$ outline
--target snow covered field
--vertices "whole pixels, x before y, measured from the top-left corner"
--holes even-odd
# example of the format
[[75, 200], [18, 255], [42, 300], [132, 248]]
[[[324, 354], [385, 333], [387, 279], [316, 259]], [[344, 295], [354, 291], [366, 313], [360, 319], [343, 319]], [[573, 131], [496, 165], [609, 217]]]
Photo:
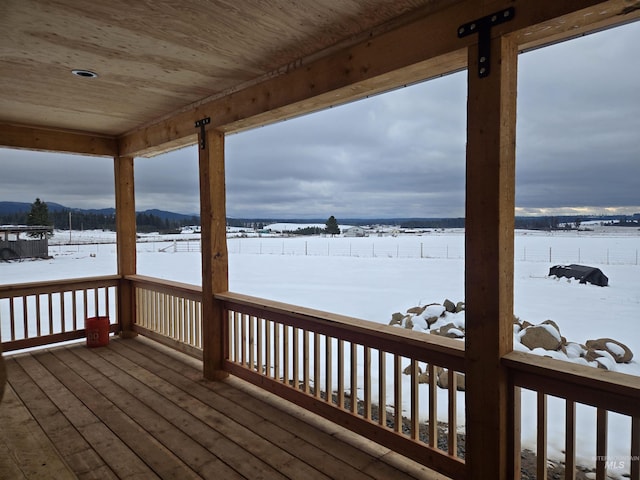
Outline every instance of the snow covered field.
[[[445, 300], [464, 301], [464, 235], [458, 230], [413, 236], [349, 238], [334, 237], [248, 238], [229, 238], [230, 290], [387, 324], [395, 311], [405, 312], [407, 308]], [[517, 232], [515, 248], [515, 316], [535, 324], [550, 318], [559, 325], [561, 333], [570, 341], [583, 343], [590, 339], [610, 337], [626, 344], [636, 355], [631, 363], [614, 365], [617, 371], [640, 376], [640, 267], [637, 262], [640, 234], [636, 229], [605, 234], [601, 232]], [[0, 284], [112, 274], [116, 272], [115, 244], [61, 245], [50, 246], [51, 260], [0, 263]], [[138, 273], [193, 284], [201, 284], [199, 251], [173, 251], [167, 238], [156, 237], [138, 245]], [[554, 264], [579, 262], [600, 268], [609, 278], [609, 287], [601, 287], [548, 277], [548, 268]], [[595, 454], [595, 408], [578, 407], [579, 462], [592, 465]], [[549, 456], [562, 458], [564, 433], [564, 405], [549, 399]], [[628, 420], [609, 415], [609, 455], [623, 458], [630, 454], [621, 447], [628, 444], [630, 429]], [[535, 397], [523, 393], [523, 445], [532, 448], [535, 444]], [[459, 392], [458, 405], [464, 406], [464, 394]], [[464, 423], [464, 413], [461, 409], [459, 422]], [[106, 233], [84, 232], [86, 236]], [[446, 407], [446, 394], [440, 404]]]

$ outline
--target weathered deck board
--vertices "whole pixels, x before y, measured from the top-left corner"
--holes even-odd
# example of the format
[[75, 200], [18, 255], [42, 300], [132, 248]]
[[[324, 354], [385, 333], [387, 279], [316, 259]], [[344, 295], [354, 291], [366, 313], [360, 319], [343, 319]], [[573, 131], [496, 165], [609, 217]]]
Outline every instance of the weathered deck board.
[[[236, 378], [214, 383], [202, 380], [202, 363], [142, 338], [124, 340], [113, 339], [108, 347], [88, 349], [82, 344], [61, 347], [8, 357], [9, 382], [16, 395], [16, 401], [24, 404], [62, 459], [80, 479], [107, 478], [159, 478], [168, 479], [211, 478], [265, 480], [298, 479], [324, 480], [342, 478], [365, 480], [400, 479], [439, 479], [444, 478], [419, 465]], [[0, 457], [7, 453], [0, 447]]]
[[64, 480], [76, 478], [70, 467], [62, 460], [53, 444], [42, 431], [34, 418], [17, 396], [12, 388], [7, 388], [0, 406], [0, 478], [16, 480], [25, 479]]

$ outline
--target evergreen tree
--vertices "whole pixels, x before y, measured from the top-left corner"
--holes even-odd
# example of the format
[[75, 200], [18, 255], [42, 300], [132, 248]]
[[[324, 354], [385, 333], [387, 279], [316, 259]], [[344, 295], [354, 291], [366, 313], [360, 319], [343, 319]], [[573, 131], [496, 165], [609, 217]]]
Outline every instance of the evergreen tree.
[[331, 216], [330, 216], [326, 223], [326, 230], [325, 228], [326, 233], [333, 235], [336, 234], [340, 234], [340, 229], [337, 221], [333, 215]]
[[[46, 203], [41, 201], [38, 197], [35, 201], [31, 206], [31, 209], [27, 216], [27, 225], [34, 226], [50, 226], [48, 207]], [[46, 234], [42, 233], [34, 233], [29, 236], [36, 236], [41, 238]]]

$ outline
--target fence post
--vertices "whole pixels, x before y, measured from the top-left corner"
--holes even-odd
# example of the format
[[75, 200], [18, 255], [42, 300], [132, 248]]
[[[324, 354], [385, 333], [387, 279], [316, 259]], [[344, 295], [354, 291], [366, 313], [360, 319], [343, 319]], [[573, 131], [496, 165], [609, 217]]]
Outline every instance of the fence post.
[[420, 257], [422, 260], [423, 256], [423, 242], [421, 242], [420, 245]]
[[551, 264], [552, 260], [552, 247], [549, 247], [549, 261]]

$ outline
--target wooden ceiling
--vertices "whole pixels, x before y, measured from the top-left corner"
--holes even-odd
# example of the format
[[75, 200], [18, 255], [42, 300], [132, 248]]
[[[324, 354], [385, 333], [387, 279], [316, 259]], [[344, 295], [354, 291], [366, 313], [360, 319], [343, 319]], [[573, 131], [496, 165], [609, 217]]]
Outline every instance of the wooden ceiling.
[[[139, 128], [203, 100], [229, 92], [300, 63], [316, 55], [359, 38], [390, 21], [399, 21], [425, 9], [451, 2], [443, 0], [113, 0], [3, 0], [0, 6], [1, 55], [0, 82], [0, 122], [83, 131], [116, 136]], [[83, 78], [72, 75], [73, 68], [95, 71], [99, 78]]]
[[[520, 48], [534, 47], [640, 17], [640, 0], [536, 0], [282, 0], [1, 0], [0, 5], [0, 145], [5, 146], [112, 156], [151, 155], [196, 142], [195, 120], [211, 117], [211, 127], [226, 132], [238, 131], [351, 100], [466, 67], [469, 46], [476, 46], [478, 35], [457, 38], [458, 26], [511, 6], [517, 11], [514, 20], [491, 29], [491, 36], [515, 34]], [[98, 78], [84, 78], [72, 75], [73, 68], [97, 72]]]

